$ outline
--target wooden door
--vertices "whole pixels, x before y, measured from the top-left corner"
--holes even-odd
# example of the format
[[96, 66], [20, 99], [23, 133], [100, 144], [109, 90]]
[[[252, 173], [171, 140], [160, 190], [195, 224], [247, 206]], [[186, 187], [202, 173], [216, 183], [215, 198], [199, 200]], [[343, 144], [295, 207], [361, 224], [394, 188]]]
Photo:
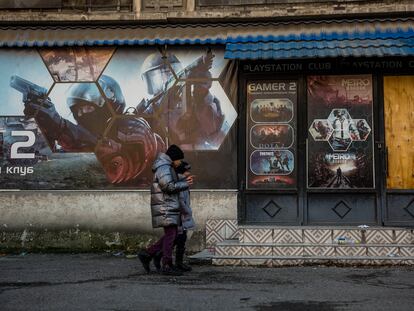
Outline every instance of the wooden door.
[[388, 189], [414, 189], [414, 76], [388, 76], [384, 78], [384, 105], [386, 144], [388, 149], [388, 161], [387, 180], [386, 184]]
[[385, 153], [385, 169], [386, 176], [384, 176], [385, 191], [385, 213], [384, 222], [388, 225], [403, 225], [414, 226], [414, 116], [414, 76], [386, 76], [384, 79], [384, 120], [386, 152]]

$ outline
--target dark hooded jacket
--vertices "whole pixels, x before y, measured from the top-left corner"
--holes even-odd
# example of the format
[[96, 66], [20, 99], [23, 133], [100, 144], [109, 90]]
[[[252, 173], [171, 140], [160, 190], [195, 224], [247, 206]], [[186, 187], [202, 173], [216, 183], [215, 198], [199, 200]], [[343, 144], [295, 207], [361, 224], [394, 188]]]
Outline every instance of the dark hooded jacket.
[[176, 173], [172, 165], [172, 161], [170, 157], [163, 153], [159, 153], [153, 164], [152, 169], [154, 173], [154, 177], [151, 189], [151, 206], [152, 224], [153, 228], [170, 226], [171, 225], [180, 225], [180, 208], [179, 193], [189, 188], [187, 181], [178, 181]]

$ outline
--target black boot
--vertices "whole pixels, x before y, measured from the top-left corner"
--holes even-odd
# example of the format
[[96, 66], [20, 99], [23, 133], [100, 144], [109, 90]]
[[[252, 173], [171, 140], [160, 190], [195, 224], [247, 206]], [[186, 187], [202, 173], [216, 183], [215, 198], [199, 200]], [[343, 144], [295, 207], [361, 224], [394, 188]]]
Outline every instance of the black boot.
[[174, 267], [170, 265], [166, 265], [161, 268], [161, 273], [162, 275], [173, 276], [182, 276], [183, 274], [183, 273]]
[[185, 252], [185, 245], [187, 238], [187, 233], [184, 229], [183, 233], [179, 234], [176, 239], [176, 258], [175, 265], [176, 269], [184, 272], [188, 272], [192, 270], [193, 269], [189, 266], [183, 263], [183, 260]]
[[191, 266], [187, 265], [182, 262], [178, 262], [176, 261], [175, 269], [176, 267], [176, 269], [181, 271], [184, 272], [188, 272], [192, 271], [192, 270]]
[[159, 274], [161, 271], [161, 266], [162, 252], [157, 252], [153, 258], [153, 262], [156, 269]]
[[185, 248], [181, 249], [180, 250], [177, 246], [176, 255], [175, 268], [183, 272], [187, 272], [192, 271], [192, 268], [188, 265], [184, 264], [183, 260]]
[[139, 252], [138, 257], [142, 264], [144, 268], [147, 273], [150, 273], [150, 263], [152, 259], [152, 257], [146, 250], [142, 250], [144, 251]]

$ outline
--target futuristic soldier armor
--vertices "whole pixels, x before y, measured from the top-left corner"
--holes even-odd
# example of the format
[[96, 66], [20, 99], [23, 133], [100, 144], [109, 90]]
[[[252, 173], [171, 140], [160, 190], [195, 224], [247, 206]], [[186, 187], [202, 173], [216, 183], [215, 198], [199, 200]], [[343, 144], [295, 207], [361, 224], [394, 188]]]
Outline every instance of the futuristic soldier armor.
[[[152, 96], [150, 99], [142, 99], [137, 106], [138, 113], [148, 116], [154, 131], [164, 138], [168, 136], [168, 132], [169, 122], [172, 116], [181, 113], [177, 107], [180, 107], [181, 97], [181, 89], [175, 84], [175, 78], [171, 68], [182, 77], [184, 75], [181, 64], [175, 55], [169, 53], [163, 56], [158, 51], [149, 55], [142, 64], [141, 71], [141, 77], [144, 82], [148, 94]], [[155, 117], [154, 122], [151, 122], [151, 117]], [[172, 108], [170, 105], [174, 105]]]
[[143, 117], [138, 117], [133, 113], [127, 112], [127, 113], [115, 119], [105, 138], [99, 141], [95, 153], [102, 164], [105, 170], [108, 179], [113, 183], [128, 182], [139, 176], [143, 184], [150, 183], [152, 174], [150, 168], [158, 153], [165, 151], [165, 145], [161, 137], [153, 132], [148, 122]]
[[[220, 131], [224, 118], [219, 100], [209, 92], [212, 85], [210, 69], [212, 64], [213, 54], [209, 50], [207, 54], [198, 58], [184, 69], [175, 55], [169, 54], [162, 56], [158, 53], [151, 54], [144, 62], [142, 69], [142, 78], [146, 85], [148, 94], [152, 95], [152, 99], [143, 99], [137, 108], [140, 113], [157, 116], [152, 125], [155, 131], [164, 137], [169, 136], [170, 142], [178, 144], [184, 149], [193, 149], [194, 145], [200, 146], [219, 137], [212, 137]], [[175, 77], [186, 81], [176, 83]], [[205, 81], [190, 81], [194, 79], [205, 79]], [[171, 67], [174, 71], [175, 75], [171, 72]]]

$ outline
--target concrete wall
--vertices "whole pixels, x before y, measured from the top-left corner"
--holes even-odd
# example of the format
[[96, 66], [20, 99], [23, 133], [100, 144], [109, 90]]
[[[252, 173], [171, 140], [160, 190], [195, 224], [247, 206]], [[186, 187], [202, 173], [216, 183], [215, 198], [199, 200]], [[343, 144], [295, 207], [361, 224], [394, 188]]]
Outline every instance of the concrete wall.
[[[0, 248], [14, 250], [21, 248], [42, 250], [51, 248], [85, 250], [95, 249], [97, 250], [108, 247], [128, 248], [132, 249], [142, 247], [160, 234], [160, 230], [152, 230], [149, 202], [151, 194], [147, 191], [122, 192], [98, 191], [91, 192], [59, 191], [49, 192], [19, 191], [17, 192], [0, 192]], [[201, 191], [193, 190], [191, 196], [194, 216], [198, 226], [189, 240], [191, 250], [196, 251], [202, 249], [205, 244], [205, 223], [208, 218], [236, 219], [237, 215], [237, 191], [232, 190], [226, 191], [221, 190]]]
[[372, 14], [377, 13], [387, 15], [391, 13], [414, 12], [414, 4], [412, 0], [360, 1], [314, 1], [313, 3], [308, 1], [290, 1], [290, 3], [285, 3], [261, 5], [237, 6], [233, 5], [223, 6], [198, 6], [196, 0], [187, 0], [185, 8], [179, 9], [158, 11], [145, 9], [145, 0], [143, 6], [140, 0], [134, 0], [134, 10], [130, 12], [105, 12], [99, 11], [83, 12], [63, 11], [59, 12], [50, 10], [41, 12], [24, 10], [22, 11], [16, 11], [0, 10], [0, 21], [10, 22], [12, 21], [31, 22], [42, 21], [49, 22], [54, 21], [58, 22], [67, 21], [139, 21], [146, 22], [151, 21], [160, 22], [177, 21], [184, 22], [188, 20], [195, 20], [201, 22], [208, 22], [212, 20], [231, 19], [290, 18], [288, 17], [344, 15], [361, 14]]

